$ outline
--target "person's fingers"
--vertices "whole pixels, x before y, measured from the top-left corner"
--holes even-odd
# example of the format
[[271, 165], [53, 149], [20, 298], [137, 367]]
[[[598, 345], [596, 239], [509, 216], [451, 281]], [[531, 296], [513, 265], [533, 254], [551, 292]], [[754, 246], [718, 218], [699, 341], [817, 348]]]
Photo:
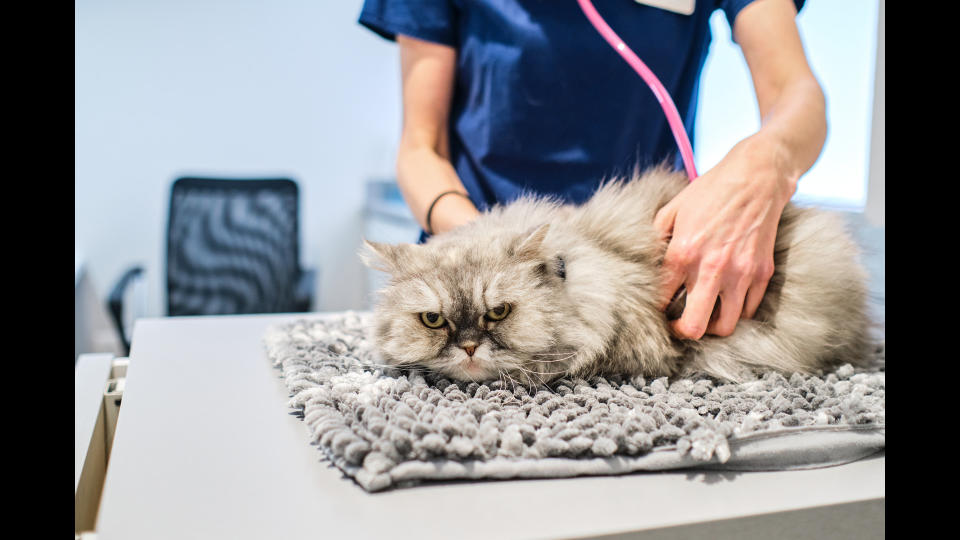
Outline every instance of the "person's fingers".
[[706, 330], [707, 334], [719, 336], [728, 336], [733, 333], [742, 312], [746, 292], [745, 288], [726, 291], [720, 291], [720, 304], [719, 315], [710, 322]]
[[719, 313], [710, 322], [705, 333], [720, 336], [728, 336], [733, 333], [743, 310], [745, 297], [754, 280], [754, 267], [751, 260], [743, 260], [724, 267], [724, 279], [719, 293], [720, 299]]
[[655, 215], [653, 224], [654, 226], [660, 234], [661, 239], [669, 239], [672, 233], [676, 214], [675, 206], [669, 202], [659, 210]]
[[683, 268], [679, 264], [673, 263], [668, 263], [666, 259], [661, 269], [661, 279], [660, 296], [658, 300], [658, 306], [660, 310], [664, 310], [674, 298], [680, 288], [686, 280], [686, 274]]
[[719, 273], [706, 274], [701, 272], [694, 283], [687, 283], [687, 301], [681, 318], [671, 323], [672, 330], [680, 337], [688, 339], [700, 339], [706, 331], [717, 300], [720, 286]]
[[754, 277], [754, 281], [750, 286], [745, 299], [741, 318], [750, 319], [754, 317], [768, 286], [773, 273], [773, 264], [772, 261], [761, 266], [757, 271]]
[[[661, 282], [658, 301], [658, 306], [660, 310], [665, 310], [670, 303], [674, 298], [679, 289], [687, 279], [687, 269], [690, 264], [690, 260], [679, 247], [678, 243], [671, 240], [668, 244], [660, 269], [661, 273]], [[672, 222], [670, 226], [672, 229]]]
[[767, 282], [765, 282], [761, 285], [755, 284], [751, 286], [745, 298], [743, 310], [740, 317], [743, 319], [752, 319], [755, 315], [758, 308], [762, 300], [766, 290]]
[[686, 302], [686, 291], [684, 287], [681, 287], [667, 306], [661, 310], [666, 314], [667, 321], [671, 321], [679, 319], [682, 315]]

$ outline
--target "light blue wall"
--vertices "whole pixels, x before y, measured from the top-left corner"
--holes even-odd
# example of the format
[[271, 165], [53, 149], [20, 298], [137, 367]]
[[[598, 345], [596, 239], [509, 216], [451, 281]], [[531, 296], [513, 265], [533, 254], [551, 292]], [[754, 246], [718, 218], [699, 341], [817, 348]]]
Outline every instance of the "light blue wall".
[[364, 305], [364, 273], [354, 253], [359, 243], [363, 182], [371, 177], [391, 176], [400, 122], [399, 71], [396, 47], [356, 23], [362, 0], [260, 0], [200, 1], [87, 0], [76, 2], [76, 104], [75, 241], [96, 287], [102, 296], [127, 265], [145, 262], [148, 276], [148, 317], [163, 314], [164, 231], [170, 184], [177, 175], [288, 175], [298, 180], [301, 188], [302, 262], [322, 270], [320, 310], [350, 309]]

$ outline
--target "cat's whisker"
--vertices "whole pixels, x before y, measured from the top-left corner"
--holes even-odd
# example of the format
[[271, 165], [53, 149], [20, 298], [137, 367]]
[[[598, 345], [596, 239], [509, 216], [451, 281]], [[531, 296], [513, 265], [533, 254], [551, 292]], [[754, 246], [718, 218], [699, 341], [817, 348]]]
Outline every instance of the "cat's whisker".
[[565, 357], [547, 360], [543, 360], [537, 359], [536, 362], [545, 364], [550, 363], [564, 362], [569, 360], [575, 357], [577, 353], [571, 353]]
[[363, 362], [353, 367], [358, 367], [365, 372], [377, 371], [378, 369], [382, 373], [386, 370], [396, 370], [400, 371], [411, 370], [419, 372], [428, 375], [446, 375], [438, 369], [429, 367], [420, 363], [414, 362], [399, 362], [396, 364], [380, 364]]
[[471, 375], [467, 374], [468, 378], [470, 378], [471, 382], [475, 383], [479, 385], [480, 383], [477, 382]]
[[382, 364], [374, 362], [368, 361], [359, 361], [351, 364], [356, 366], [365, 367], [392, 368], [401, 368], [406, 366], [410, 366], [419, 365], [414, 361], [400, 361], [393, 364]]
[[556, 375], [566, 373], [566, 370], [559, 371], [555, 372], [538, 372], [526, 369], [521, 366], [514, 366], [518, 369], [524, 372], [539, 375]]
[[[577, 356], [577, 351], [564, 351], [566, 352], [546, 353], [540, 353], [533, 355], [535, 362], [546, 364], [551, 363], [556, 363], [569, 361]], [[546, 356], [550, 358], [540, 358], [543, 356]]]
[[539, 381], [540, 386], [546, 384], [542, 377], [537, 373], [526, 369], [519, 365], [515, 366], [524, 377], [531, 386], [527, 388], [532, 392], [530, 393], [535, 393], [536, 387], [533, 383], [533, 377], [531, 376], [535, 376]]
[[[536, 390], [536, 385], [534, 385], [534, 381], [532, 381], [532, 379], [529, 374], [525, 374], [526, 377], [529, 385], [528, 387], [528, 391], [531, 395], [535, 394]], [[540, 381], [540, 385], [544, 385], [545, 384], [542, 378], [537, 377]]]
[[504, 378], [504, 384], [503, 384], [505, 387], [507, 382], [511, 383], [512, 391], [515, 395], [516, 391], [516, 388], [515, 383], [513, 377], [508, 374], [509, 373], [504, 372], [498, 368], [498, 372], [499, 371], [503, 374]]
[[420, 365], [412, 363], [406, 364], [380, 364], [365, 363], [361, 364], [357, 364], [355, 367], [363, 368], [386, 369], [407, 369], [417, 367], [421, 367], [424, 369], [430, 369]]
[[501, 387], [505, 387], [507, 383], [506, 381], [504, 372], [498, 367], [497, 366], [498, 374], [498, 379], [501, 383]]

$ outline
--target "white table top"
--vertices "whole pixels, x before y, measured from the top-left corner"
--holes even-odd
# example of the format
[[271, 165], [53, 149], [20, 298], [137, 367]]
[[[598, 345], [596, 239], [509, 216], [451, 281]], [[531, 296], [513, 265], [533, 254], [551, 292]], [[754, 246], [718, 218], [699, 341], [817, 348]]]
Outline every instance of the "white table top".
[[[321, 459], [320, 450], [309, 444], [306, 426], [289, 412], [287, 388], [267, 359], [261, 337], [268, 325], [288, 322], [304, 315], [146, 318], [136, 324], [126, 387], [103, 492], [97, 528], [99, 539], [204, 538], [418, 538], [567, 538], [694, 525], [762, 514], [826, 508], [852, 502], [842, 511], [815, 520], [857, 518], [857, 503], [883, 512], [885, 460], [883, 454], [843, 466], [805, 471], [746, 473], [673, 472], [565, 479], [447, 483], [369, 494]], [[882, 520], [868, 519], [882, 532]]]

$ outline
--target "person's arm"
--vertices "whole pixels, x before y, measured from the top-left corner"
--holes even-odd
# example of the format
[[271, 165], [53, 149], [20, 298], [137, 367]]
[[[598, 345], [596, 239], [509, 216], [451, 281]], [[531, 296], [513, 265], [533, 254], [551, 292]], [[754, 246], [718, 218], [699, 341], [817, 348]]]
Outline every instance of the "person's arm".
[[[396, 172], [398, 185], [411, 211], [422, 227], [426, 228], [426, 215], [430, 206], [438, 195], [449, 190], [467, 193], [449, 160], [448, 135], [448, 119], [453, 88], [456, 63], [456, 52], [454, 48], [397, 34], [401, 60], [403, 123], [396, 164]], [[480, 213], [468, 198], [455, 195], [448, 195], [439, 199], [433, 210], [431, 219], [432, 233], [438, 234], [470, 221]]]
[[[717, 165], [697, 179], [658, 212], [654, 224], [669, 242], [663, 265], [664, 277], [661, 300], [664, 307], [682, 284], [687, 288], [687, 300], [682, 316], [670, 324], [679, 337], [698, 339], [706, 333], [723, 336], [732, 334], [739, 318], [753, 318], [773, 272], [773, 251], [778, 222], [784, 208], [796, 189], [798, 178], [814, 164], [822, 149], [827, 131], [824, 94], [807, 63], [795, 21], [796, 10], [792, 0], [757, 0], [740, 11], [734, 22], [733, 33], [742, 50], [752, 76], [761, 118], [761, 130], [735, 145]], [[720, 306], [718, 317], [710, 317], [719, 296]]]

